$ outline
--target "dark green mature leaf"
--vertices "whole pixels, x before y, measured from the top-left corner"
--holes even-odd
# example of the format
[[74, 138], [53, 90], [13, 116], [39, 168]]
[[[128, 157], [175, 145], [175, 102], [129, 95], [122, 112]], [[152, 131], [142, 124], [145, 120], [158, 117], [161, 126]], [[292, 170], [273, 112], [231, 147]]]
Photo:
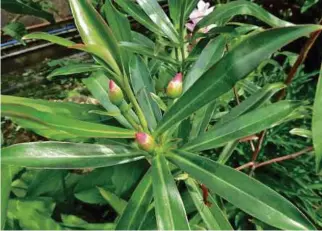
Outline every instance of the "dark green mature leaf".
[[151, 175], [151, 171], [148, 171], [138, 185], [132, 195], [123, 213], [120, 217], [116, 226], [116, 230], [138, 230], [141, 226], [144, 220], [148, 213], [149, 206], [153, 196], [152, 181]]
[[239, 1], [234, 1], [220, 6], [215, 8], [213, 12], [203, 18], [196, 26], [195, 30], [197, 31], [199, 29], [212, 24], [223, 25], [229, 21], [233, 17], [237, 15], [248, 15], [253, 16], [273, 27], [277, 27], [292, 26], [293, 24], [286, 21], [280, 19], [271, 14], [258, 5], [254, 3], [248, 1], [242, 0], [237, 0]]
[[[1, 95], [1, 105], [19, 105], [29, 107], [39, 111], [46, 112], [54, 114], [61, 116], [65, 116], [69, 118], [77, 119], [87, 121], [97, 122], [98, 121], [102, 121], [104, 118], [97, 114], [91, 113], [91, 111], [100, 111], [101, 108], [99, 106], [87, 104], [79, 104], [67, 102], [53, 102], [44, 100], [36, 99], [32, 99], [21, 97]], [[105, 116], [105, 120], [109, 118]]]
[[293, 230], [312, 230], [316, 228], [313, 225], [296, 207], [287, 200], [271, 189], [258, 181], [242, 173], [227, 166], [219, 164], [207, 158], [181, 151], [176, 151], [177, 153], [168, 154], [167, 158], [172, 162], [178, 166], [200, 182], [204, 184], [209, 188], [210, 192], [218, 195], [234, 205], [252, 216], [265, 222], [277, 228]]
[[274, 94], [283, 88], [287, 86], [286, 85], [282, 83], [275, 83], [267, 85], [265, 87], [259, 90], [253, 94], [245, 100], [242, 103], [235, 107], [228, 113], [222, 117], [218, 123], [216, 123], [216, 127], [217, 127], [226, 123], [236, 118], [241, 115], [251, 111], [257, 108], [258, 108], [268, 101]]
[[207, 45], [203, 50], [199, 57], [190, 70], [184, 79], [184, 91], [187, 91], [207, 70], [221, 59], [224, 54], [226, 42], [226, 40], [224, 36], [218, 36], [207, 44]]
[[26, 33], [27, 35], [27, 31], [23, 23], [19, 22], [11, 22], [5, 25], [5, 26], [1, 28], [2, 30], [4, 35], [8, 35], [17, 40], [23, 44], [25, 45], [25, 43], [22, 39], [22, 38]]
[[145, 12], [150, 18], [163, 32], [167, 37], [175, 43], [178, 44], [179, 42], [178, 34], [171, 22], [165, 13], [156, 0], [137, 0], [138, 3]]
[[207, 199], [211, 203], [209, 207], [204, 204], [202, 192], [201, 192], [196, 183], [194, 179], [189, 178], [185, 181], [188, 190], [192, 199], [200, 214], [208, 229], [211, 230], [233, 230], [233, 229], [229, 222], [227, 218], [223, 213], [215, 202], [210, 196], [210, 193]]
[[120, 46], [134, 53], [146, 55], [146, 56], [160, 60], [174, 65], [179, 65], [177, 61], [171, 58], [169, 55], [161, 53], [156, 54], [154, 51], [154, 49], [149, 46], [147, 46], [135, 43], [129, 42], [122, 42], [121, 41]]
[[176, 185], [172, 176], [166, 160], [163, 155], [159, 155], [153, 158], [152, 165], [152, 181], [155, 204], [157, 222], [159, 230], [190, 230], [184, 206], [179, 193]]
[[93, 168], [111, 166], [130, 162], [142, 159], [143, 158], [142, 151], [136, 150], [129, 150], [121, 146], [110, 146], [91, 144], [72, 143], [64, 142], [38, 142], [17, 144], [2, 149], [1, 159], [3, 164], [37, 168], [66, 169]]
[[149, 71], [146, 65], [140, 56], [134, 56], [131, 62], [131, 79], [132, 87], [138, 101], [139, 105], [140, 105], [147, 120], [149, 128], [153, 131], [157, 125], [157, 121], [161, 119], [161, 112], [156, 103], [154, 102], [150, 93], [155, 93], [155, 91]]
[[139, 44], [147, 46], [154, 50], [155, 46], [155, 44], [151, 39], [144, 35], [135, 31], [131, 31], [132, 36], [133, 40], [133, 42]]
[[95, 9], [90, 2], [86, 1], [73, 0], [69, 0], [70, 5], [75, 21], [75, 23], [84, 43], [89, 46], [94, 46], [99, 47], [100, 51], [106, 55], [104, 60], [108, 66], [110, 66], [116, 74], [120, 74], [122, 65], [120, 55], [120, 51], [118, 47], [116, 38], [109, 27], [101, 16]]
[[102, 70], [103, 68], [102, 66], [94, 64], [74, 64], [65, 66], [56, 69], [48, 75], [48, 78], [50, 78], [58, 76], [70, 75], [82, 73], [87, 72], [92, 72]]
[[316, 90], [316, 93], [314, 103], [313, 112], [312, 123], [313, 143], [315, 152], [316, 160], [316, 171], [321, 173], [322, 169], [322, 129], [321, 131], [322, 125], [322, 68], [321, 66], [321, 71]]
[[45, 137], [51, 138], [59, 140], [78, 138], [134, 138], [135, 134], [135, 131], [125, 129], [101, 124], [88, 122], [75, 119], [68, 118], [51, 113], [42, 112], [29, 107], [18, 105], [2, 105], [2, 115], [10, 118], [23, 127], [27, 129], [31, 129], [35, 132]]
[[72, 215], [65, 215], [63, 214], [61, 215], [63, 224], [61, 225], [71, 228], [78, 228], [88, 230], [115, 230], [115, 223], [89, 223], [86, 221], [76, 216]]
[[274, 29], [262, 32], [249, 37], [239, 44], [233, 49], [216, 64], [213, 66], [196, 81], [194, 85], [185, 92], [168, 111], [160, 122], [154, 135], [159, 135], [197, 110], [228, 91], [234, 86], [237, 81], [243, 79], [261, 63], [266, 58], [281, 47], [290, 42], [313, 31], [320, 30], [322, 27], [317, 25], [307, 25], [303, 26], [298, 26]]
[[115, 1], [118, 5], [122, 7], [122, 9], [135, 19], [137, 21], [145, 27], [151, 31], [157, 34], [162, 34], [162, 32], [159, 28], [146, 14], [138, 5], [131, 1], [125, 0], [115, 0]]
[[200, 151], [209, 149], [224, 145], [224, 144], [237, 139], [248, 136], [286, 121], [289, 118], [295, 118], [292, 116], [300, 117], [303, 115], [298, 111], [300, 103], [291, 101], [281, 101], [276, 103], [257, 109], [238, 117], [211, 130], [202, 134], [198, 137], [185, 144], [183, 148], [186, 150], [196, 150]]
[[50, 13], [44, 10], [41, 5], [40, 2], [36, 2], [31, 0], [2, 0], [1, 3], [1, 8], [7, 11], [12, 13], [26, 15], [30, 15], [38, 17], [43, 18], [50, 22], [55, 22], [54, 16]]
[[26, 35], [21, 38], [24, 39], [39, 39], [48, 41], [52, 43], [67, 47], [69, 47], [74, 45], [77, 44], [72, 41], [64, 38], [63, 38], [53, 35], [50, 34], [45, 32], [35, 32]]

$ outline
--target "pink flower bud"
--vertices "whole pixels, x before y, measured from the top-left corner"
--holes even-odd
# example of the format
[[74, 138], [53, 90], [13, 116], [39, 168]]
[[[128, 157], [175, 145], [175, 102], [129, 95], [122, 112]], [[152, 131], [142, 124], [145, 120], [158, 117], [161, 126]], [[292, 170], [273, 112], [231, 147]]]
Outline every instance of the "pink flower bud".
[[141, 149], [142, 149], [148, 152], [152, 152], [155, 148], [155, 143], [153, 137], [147, 134], [142, 132], [137, 132], [135, 136], [136, 137], [136, 141]]
[[172, 98], [177, 98], [182, 94], [183, 88], [182, 77], [183, 79], [182, 73], [177, 73], [174, 78], [170, 81], [167, 87], [167, 91], [166, 91], [168, 96]]
[[120, 106], [124, 98], [122, 91], [118, 86], [113, 80], [110, 80], [109, 83], [109, 93], [108, 91], [109, 98], [112, 103], [117, 106]]

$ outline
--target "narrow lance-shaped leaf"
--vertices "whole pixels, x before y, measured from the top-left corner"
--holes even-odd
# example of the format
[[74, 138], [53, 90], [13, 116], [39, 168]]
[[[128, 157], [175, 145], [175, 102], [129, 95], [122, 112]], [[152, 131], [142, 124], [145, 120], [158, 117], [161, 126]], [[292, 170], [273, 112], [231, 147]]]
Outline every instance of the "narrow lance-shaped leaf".
[[322, 28], [321, 26], [315, 25], [307, 25], [303, 26], [299, 26], [273, 29], [262, 32], [249, 37], [239, 44], [226, 55], [216, 64], [213, 66], [196, 81], [193, 86], [186, 91], [168, 111], [160, 122], [154, 135], [159, 135], [175, 124], [187, 117], [200, 108], [230, 90], [236, 83], [238, 81], [244, 78], [260, 64], [265, 59], [274, 52], [286, 44], [300, 37]]
[[127, 202], [113, 193], [107, 190], [106, 190], [102, 187], [97, 187], [97, 188], [101, 195], [107, 202], [116, 212], [117, 214], [121, 215], [123, 212], [127, 204]]
[[291, 203], [283, 197], [268, 187], [256, 180], [236, 170], [224, 165], [219, 164], [207, 158], [199, 156], [195, 154], [180, 151], [176, 151], [177, 153], [168, 154], [167, 158], [172, 162], [178, 166], [200, 182], [204, 184], [209, 188], [210, 192], [218, 195], [242, 210], [254, 217], [268, 224], [280, 229], [291, 230], [311, 230], [315, 229], [312, 223]]
[[322, 168], [322, 129], [321, 131], [322, 125], [322, 65], [320, 75], [317, 86], [313, 109], [312, 125], [313, 143], [315, 152], [316, 160], [316, 170], [318, 173], [321, 172]]
[[31, 33], [24, 36], [23, 37], [22, 39], [39, 39], [48, 41], [52, 43], [67, 47], [69, 47], [75, 45], [76, 43], [70, 40], [53, 35], [50, 34], [45, 32], [33, 32], [35, 33]]
[[254, 3], [247, 1], [242, 0], [238, 0], [216, 7], [213, 12], [203, 18], [197, 25], [195, 29], [196, 31], [202, 28], [211, 24], [223, 25], [227, 23], [231, 18], [237, 15], [249, 15], [257, 18], [271, 26], [274, 27], [292, 26], [293, 24], [286, 21], [282, 20], [271, 14], [258, 5]]
[[183, 148], [186, 150], [196, 150], [200, 151], [209, 149], [224, 145], [224, 144], [234, 140], [254, 134], [258, 132], [276, 125], [282, 122], [284, 122], [289, 118], [294, 118], [293, 116], [301, 117], [302, 115], [299, 109], [299, 103], [290, 101], [282, 101], [277, 103], [266, 106], [255, 110], [245, 114], [217, 127], [210, 131], [204, 133], [187, 143]]
[[138, 230], [143, 223], [148, 213], [150, 204], [153, 196], [151, 170], [149, 170], [144, 176], [136, 188], [131, 197], [125, 209], [120, 217], [116, 226], [116, 230]]
[[78, 120], [56, 115], [52, 113], [48, 113], [39, 111], [32, 108], [19, 105], [2, 105], [2, 115], [11, 118], [21, 126], [27, 129], [31, 129], [35, 132], [45, 137], [60, 140], [78, 138], [134, 138], [135, 131], [130, 130], [112, 126]]
[[204, 199], [202, 194], [196, 183], [192, 178], [188, 178], [185, 182], [186, 184], [191, 197], [201, 216], [206, 225], [209, 230], [233, 230], [233, 229], [227, 219], [214, 200], [213, 201], [209, 193], [207, 200], [210, 204], [208, 206], [204, 204]]
[[103, 67], [99, 65], [95, 64], [71, 64], [73, 65], [69, 65], [61, 67], [56, 69], [48, 75], [48, 78], [59, 76], [71, 75], [83, 73], [90, 72], [98, 71], [103, 69]]
[[3, 164], [20, 166], [34, 168], [66, 169], [93, 168], [103, 167], [117, 165], [139, 160], [143, 158], [142, 151], [138, 150], [129, 150], [121, 146], [110, 146], [91, 144], [60, 142], [37, 142], [17, 144], [2, 149], [1, 159]]
[[177, 44], [179, 43], [178, 34], [174, 28], [171, 22], [165, 13], [156, 0], [137, 0], [138, 3], [145, 12], [156, 25], [162, 30], [165, 35], [175, 43]]
[[158, 229], [163, 230], [189, 230], [189, 226], [186, 213], [179, 192], [172, 176], [166, 160], [163, 155], [159, 155], [153, 158], [152, 165], [152, 177], [153, 191], [155, 204], [156, 214]]

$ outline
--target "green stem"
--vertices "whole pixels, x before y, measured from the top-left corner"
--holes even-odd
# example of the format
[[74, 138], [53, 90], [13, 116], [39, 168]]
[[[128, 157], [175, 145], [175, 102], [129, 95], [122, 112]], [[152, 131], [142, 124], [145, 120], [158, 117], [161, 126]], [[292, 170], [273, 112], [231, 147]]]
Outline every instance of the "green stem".
[[142, 126], [144, 132], [149, 132], [148, 125], [142, 110], [139, 105], [132, 90], [127, 77], [125, 75], [124, 80], [124, 90], [133, 106], [136, 112]]
[[123, 102], [119, 108], [122, 114], [126, 119], [133, 127], [134, 129], [139, 130], [140, 130], [140, 126], [135, 122], [134, 118], [130, 115], [129, 110], [130, 112], [129, 106], [124, 100]]

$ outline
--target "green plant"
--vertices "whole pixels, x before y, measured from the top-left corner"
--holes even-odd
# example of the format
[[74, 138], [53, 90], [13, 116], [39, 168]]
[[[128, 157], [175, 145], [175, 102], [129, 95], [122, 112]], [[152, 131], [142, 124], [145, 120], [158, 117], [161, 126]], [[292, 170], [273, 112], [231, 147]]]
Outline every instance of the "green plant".
[[[304, 117], [309, 107], [304, 102], [287, 100], [271, 103], [271, 97], [286, 86], [282, 83], [267, 84], [261, 88], [249, 82], [258, 66], [280, 48], [298, 38], [322, 29], [319, 25], [296, 26], [275, 17], [255, 4], [245, 1], [236, 1], [219, 6], [195, 25], [193, 33], [189, 34], [185, 28], [186, 20], [199, 1], [193, 0], [168, 0], [171, 21], [156, 1], [137, 0], [137, 4], [126, 0], [106, 1], [101, 11], [106, 20], [86, 1], [70, 0], [71, 9], [84, 44], [76, 44], [71, 41], [44, 33], [28, 34], [24, 39], [44, 39], [71, 48], [87, 52], [94, 56], [95, 64], [75, 64], [55, 71], [49, 76], [66, 75], [83, 72], [94, 72], [91, 76], [82, 80], [103, 107], [44, 101], [2, 95], [2, 114], [20, 125], [54, 141], [18, 144], [1, 149], [3, 178], [1, 212], [5, 214], [9, 202], [10, 227], [15, 227], [13, 220], [18, 220], [20, 226], [35, 229], [25, 224], [29, 222], [16, 207], [27, 206], [32, 195], [42, 195], [44, 191], [36, 193], [41, 181], [50, 184], [48, 176], [40, 175], [37, 186], [32, 187], [34, 191], [20, 187], [15, 189], [16, 195], [22, 193], [30, 196], [23, 200], [9, 198], [11, 180], [16, 170], [13, 166], [48, 169], [88, 169], [104, 167], [102, 180], [109, 180], [109, 170], [119, 165], [136, 161], [141, 164], [131, 166], [140, 173], [131, 175], [141, 179], [127, 201], [114, 189], [93, 185], [88, 191], [94, 190], [102, 201], [108, 202], [118, 215], [114, 224], [104, 224], [104, 228], [133, 230], [140, 229], [233, 229], [228, 217], [229, 207], [237, 207], [251, 216], [273, 227], [284, 229], [316, 229], [310, 220], [293, 204], [266, 185], [226, 164], [237, 142], [250, 139], [257, 133], [285, 122]], [[95, 226], [77, 217], [63, 215], [61, 225], [49, 219], [46, 228], [59, 229], [60, 225], [69, 227], [90, 228]], [[227, 113], [216, 114], [219, 107], [229, 108], [227, 102], [234, 98], [235, 84], [241, 84], [243, 89], [252, 89], [252, 93]], [[231, 22], [232, 17], [242, 14], [251, 15], [275, 28], [266, 30], [257, 26]], [[137, 32], [132, 31], [128, 19], [120, 10], [127, 13], [152, 32], [156, 37], [155, 42]], [[52, 211], [52, 200], [39, 200], [34, 205], [40, 220], [47, 218]], [[318, 132], [312, 130], [318, 164], [320, 159]], [[62, 170], [54, 174], [62, 174], [65, 190], [74, 185], [77, 180], [71, 179], [65, 184], [66, 171]], [[82, 190], [77, 196], [87, 201], [98, 200]], [[61, 198], [61, 192], [52, 194]], [[316, 116], [313, 123], [320, 123]], [[218, 148], [225, 146], [221, 154]], [[96, 177], [97, 170], [89, 179]], [[123, 175], [129, 179], [131, 173]], [[317, 106], [314, 113], [320, 113]], [[28, 180], [27, 173], [22, 179]], [[212, 160], [215, 152], [216, 161]]]

